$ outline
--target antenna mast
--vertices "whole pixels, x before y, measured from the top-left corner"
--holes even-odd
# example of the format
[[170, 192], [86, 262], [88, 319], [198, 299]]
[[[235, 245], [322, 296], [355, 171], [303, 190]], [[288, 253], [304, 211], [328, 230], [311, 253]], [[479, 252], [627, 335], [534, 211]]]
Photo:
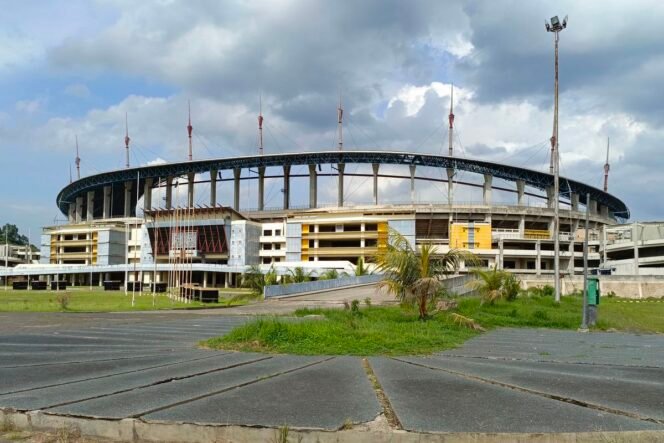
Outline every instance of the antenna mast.
[[263, 142], [263, 125], [262, 104], [262, 96], [259, 96], [259, 114], [258, 119], [259, 141], [259, 155], [263, 155], [264, 151]]
[[453, 142], [454, 118], [455, 116], [453, 112], [453, 83], [451, 87], [450, 112], [448, 117], [449, 123], [449, 129], [448, 134], [449, 138], [448, 142], [449, 150], [449, 156], [452, 157], [453, 155]]
[[72, 177], [71, 164], [69, 164], [69, 183], [71, 184], [73, 182]]
[[609, 158], [609, 149], [610, 139], [607, 137], [606, 161], [604, 167], [604, 186], [603, 188], [604, 192], [608, 192], [608, 178], [610, 169]]
[[341, 152], [343, 149], [343, 109], [341, 91], [339, 95], [338, 119], [338, 148]]
[[128, 121], [127, 112], [125, 115], [125, 122], [126, 132], [124, 142], [125, 140], [126, 156], [126, 168], [130, 168], [129, 144], [131, 139], [130, 138], [128, 134]]
[[187, 127], [189, 143], [188, 160], [192, 161], [193, 156], [192, 155], [192, 135], [193, 127], [191, 123], [191, 109], [190, 102], [189, 100], [188, 107], [188, 123]]
[[80, 164], [79, 149], [78, 144], [77, 135], [75, 136], [76, 144], [76, 156], [75, 161], [77, 172], [77, 179], [81, 180], [80, 179]]

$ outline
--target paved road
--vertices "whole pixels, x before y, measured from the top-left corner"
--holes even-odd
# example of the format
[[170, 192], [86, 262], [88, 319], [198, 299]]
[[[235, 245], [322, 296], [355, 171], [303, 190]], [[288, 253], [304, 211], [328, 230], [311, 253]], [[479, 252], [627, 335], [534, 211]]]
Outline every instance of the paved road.
[[[383, 411], [360, 358], [323, 356], [313, 357], [222, 352], [194, 348], [199, 339], [223, 334], [249, 317], [224, 315], [211, 315], [198, 313], [84, 314], [13, 314], [0, 316], [0, 406], [24, 410], [42, 410], [71, 416], [118, 418], [133, 417], [145, 420], [294, 427], [336, 430], [348, 422], [371, 422]], [[483, 335], [454, 350], [427, 357], [369, 358], [369, 362], [404, 430], [436, 432], [564, 432], [610, 430], [664, 429], [664, 335], [590, 334], [548, 330], [504, 329]]]

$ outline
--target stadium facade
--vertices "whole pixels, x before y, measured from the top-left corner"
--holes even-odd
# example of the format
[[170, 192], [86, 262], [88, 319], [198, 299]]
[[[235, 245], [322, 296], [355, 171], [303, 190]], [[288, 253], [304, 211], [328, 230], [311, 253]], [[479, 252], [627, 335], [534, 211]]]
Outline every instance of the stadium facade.
[[[560, 195], [553, 195], [553, 175], [516, 166], [459, 157], [380, 150], [341, 150], [209, 159], [131, 168], [91, 175], [71, 182], [57, 196], [57, 206], [68, 219], [65, 224], [43, 228], [40, 265], [19, 265], [7, 273], [12, 277], [39, 279], [65, 278], [76, 284], [100, 284], [105, 280], [165, 282], [175, 262], [184, 259], [191, 271], [191, 282], [206, 286], [234, 285], [249, 265], [274, 266], [280, 273], [299, 265], [316, 274], [328, 269], [350, 270], [360, 257], [368, 261], [387, 246], [390, 229], [403, 234], [413, 246], [426, 242], [434, 243], [441, 254], [452, 248], [470, 250], [487, 266], [495, 266], [522, 274], [553, 275], [554, 250], [554, 198], [561, 204], [559, 233], [561, 272], [570, 275], [582, 273], [585, 208], [589, 209], [589, 263], [592, 269], [602, 267], [604, 231], [629, 218], [629, 209], [620, 199], [602, 190], [574, 180], [561, 178]], [[410, 201], [398, 204], [381, 202], [379, 180], [403, 179], [410, 183]], [[371, 181], [372, 202], [350, 205], [344, 200], [346, 180], [357, 175]], [[326, 175], [336, 178], [337, 203], [321, 205], [318, 201], [318, 181]], [[282, 180], [283, 204], [278, 208], [265, 208], [265, 179]], [[415, 199], [416, 182], [433, 180], [443, 188], [436, 201], [424, 203]], [[309, 196], [307, 207], [291, 205], [291, 180], [308, 181], [308, 189], [301, 186], [295, 191]], [[457, 202], [454, 197], [464, 186], [481, 190], [481, 202]], [[232, 182], [232, 207], [221, 206], [217, 198], [219, 182]], [[242, 199], [240, 184], [247, 179], [255, 182], [257, 191], [255, 204]], [[365, 165], [367, 173], [346, 173], [346, 165]], [[208, 190], [209, 201], [202, 205], [197, 195], [202, 184]], [[495, 190], [512, 197], [510, 202], [496, 202], [492, 197]], [[307, 174], [290, 173], [304, 166]], [[427, 168], [435, 174], [417, 174]], [[163, 198], [153, 198], [156, 189]], [[323, 173], [322, 165], [332, 172]]]

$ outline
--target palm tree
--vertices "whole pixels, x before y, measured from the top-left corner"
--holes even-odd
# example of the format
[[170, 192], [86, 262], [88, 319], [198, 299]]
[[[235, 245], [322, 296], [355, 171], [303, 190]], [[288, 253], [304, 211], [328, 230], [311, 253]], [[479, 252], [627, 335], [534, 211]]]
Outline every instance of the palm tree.
[[282, 283], [286, 284], [295, 283], [307, 282], [311, 280], [311, 273], [306, 271], [301, 267], [294, 267], [296, 268], [289, 269], [287, 274], [282, 277]]
[[443, 292], [441, 279], [453, 273], [457, 272], [463, 260], [474, 262], [475, 259], [473, 255], [465, 251], [454, 249], [442, 254], [437, 254], [435, 245], [426, 243], [414, 248], [406, 238], [395, 230], [390, 230], [388, 245], [386, 251], [376, 257], [377, 268], [385, 274], [385, 279], [379, 284], [396, 296], [403, 303], [415, 303], [418, 308], [420, 319], [425, 320], [429, 315], [429, 307], [432, 301]]
[[520, 282], [518, 278], [512, 274], [506, 271], [497, 269], [496, 265], [492, 268], [487, 270], [479, 269], [474, 269], [470, 272], [479, 279], [470, 283], [479, 293], [482, 298], [482, 303], [487, 302], [492, 305], [496, 300], [504, 299], [511, 300], [515, 299], [520, 288]]
[[367, 267], [363, 257], [359, 257], [357, 263], [355, 267], [354, 275], [357, 276], [369, 275], [372, 274], [372, 273], [368, 267]]
[[262, 295], [264, 286], [273, 285], [277, 283], [277, 274], [275, 269], [271, 266], [269, 270], [265, 273], [262, 272], [260, 265], [251, 265], [242, 276], [242, 286], [251, 289], [254, 295]]
[[335, 269], [329, 269], [323, 273], [319, 276], [319, 280], [331, 280], [339, 278], [340, 276], [339, 272]]

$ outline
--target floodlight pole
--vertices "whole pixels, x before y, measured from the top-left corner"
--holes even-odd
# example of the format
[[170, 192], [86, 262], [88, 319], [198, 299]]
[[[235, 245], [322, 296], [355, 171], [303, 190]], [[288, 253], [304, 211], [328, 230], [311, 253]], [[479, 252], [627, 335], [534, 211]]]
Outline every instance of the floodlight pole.
[[553, 134], [551, 138], [551, 144], [552, 150], [550, 171], [554, 176], [554, 228], [553, 232], [554, 240], [554, 277], [555, 299], [556, 303], [560, 303], [560, 249], [559, 236], [560, 228], [559, 205], [559, 148], [558, 125], [559, 89], [559, 59], [558, 54], [559, 34], [566, 26], [567, 18], [563, 20], [562, 27], [557, 17], [553, 17], [551, 24], [546, 23], [546, 31], [554, 33], [555, 60], [554, 91], [554, 121]]
[[590, 195], [588, 192], [586, 199], [585, 229], [583, 249], [583, 264], [584, 268], [583, 275], [583, 287], [582, 316], [581, 331], [588, 331], [587, 318], [588, 306], [587, 289], [588, 267], [588, 245], [589, 241], [588, 237], [589, 233], [589, 203]]

